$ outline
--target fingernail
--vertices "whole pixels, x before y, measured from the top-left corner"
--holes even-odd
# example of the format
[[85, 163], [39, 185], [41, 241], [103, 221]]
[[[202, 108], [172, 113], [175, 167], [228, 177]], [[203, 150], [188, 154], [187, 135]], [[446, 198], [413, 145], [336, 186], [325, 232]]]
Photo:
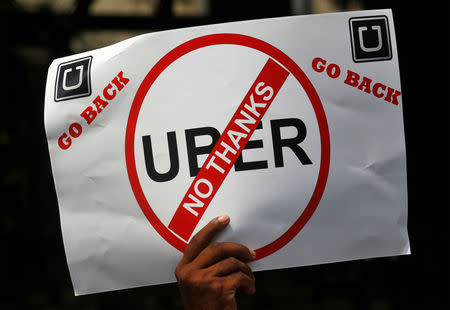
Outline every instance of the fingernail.
[[222, 223], [226, 223], [229, 219], [229, 216], [227, 215], [222, 215], [218, 217], [217, 220]]
[[249, 249], [251, 256], [252, 254], [253, 259], [257, 258], [256, 257], [256, 252], [254, 250], [250, 249]]

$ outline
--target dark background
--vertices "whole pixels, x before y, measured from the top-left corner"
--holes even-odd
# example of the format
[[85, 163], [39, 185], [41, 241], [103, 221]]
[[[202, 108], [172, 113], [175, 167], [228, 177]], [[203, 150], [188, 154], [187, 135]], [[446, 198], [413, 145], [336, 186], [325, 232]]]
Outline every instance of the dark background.
[[[125, 29], [145, 32], [196, 25], [256, 18], [292, 15], [291, 1], [211, 1], [209, 13], [198, 17], [176, 17], [172, 11], [172, 1], [161, 1], [157, 10], [152, 16], [93, 16], [88, 12], [93, 1], [77, 0], [71, 13], [56, 13], [44, 5], [32, 12], [25, 10], [18, 1], [2, 0], [0, 5], [1, 47], [1, 72], [0, 134], [1, 169], [0, 280], [0, 309], [108, 309], [112, 307], [131, 309], [173, 309], [182, 307], [176, 284], [161, 285], [78, 297], [74, 297], [65, 257], [60, 227], [58, 207], [52, 177], [43, 120], [44, 92], [47, 68], [53, 59], [72, 54], [71, 39], [83, 30], [96, 29], [110, 30]], [[257, 293], [253, 296], [238, 295], [239, 309], [408, 309], [414, 307], [421, 309], [449, 309], [449, 233], [448, 166], [449, 64], [449, 27], [445, 13], [449, 12], [447, 1], [357, 1], [364, 9], [393, 8], [400, 64], [407, 153], [409, 216], [408, 227], [413, 255], [389, 258], [381, 258], [256, 273]], [[346, 10], [354, 1], [334, 1], [340, 10]], [[312, 13], [311, 1], [305, 1], [304, 13]]]

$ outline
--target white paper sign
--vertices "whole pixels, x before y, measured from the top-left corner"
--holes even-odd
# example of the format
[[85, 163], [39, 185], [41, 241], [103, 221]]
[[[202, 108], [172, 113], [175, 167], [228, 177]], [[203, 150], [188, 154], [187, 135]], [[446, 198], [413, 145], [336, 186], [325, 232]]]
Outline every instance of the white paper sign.
[[76, 295], [176, 281], [173, 272], [189, 239], [212, 218], [222, 214], [229, 214], [232, 222], [219, 239], [242, 243], [256, 251], [258, 259], [250, 264], [254, 271], [333, 262], [364, 258], [408, 254], [406, 170], [401, 90], [393, 18], [390, 9], [257, 20], [160, 32], [139, 36], [108, 47], [55, 60], [48, 70], [45, 104], [45, 122], [60, 211], [65, 250]]

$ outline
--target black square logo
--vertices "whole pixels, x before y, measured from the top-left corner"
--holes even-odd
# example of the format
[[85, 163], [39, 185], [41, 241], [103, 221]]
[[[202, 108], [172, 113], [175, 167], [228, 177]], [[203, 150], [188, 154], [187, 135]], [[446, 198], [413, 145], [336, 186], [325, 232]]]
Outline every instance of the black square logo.
[[363, 62], [389, 60], [392, 59], [392, 55], [388, 21], [387, 16], [368, 16], [366, 17], [350, 18], [349, 23], [353, 57], [354, 62]]
[[55, 88], [55, 101], [60, 101], [83, 97], [90, 96], [91, 94], [91, 84], [90, 71], [92, 59], [92, 56], [86, 57], [60, 64], [58, 67]]

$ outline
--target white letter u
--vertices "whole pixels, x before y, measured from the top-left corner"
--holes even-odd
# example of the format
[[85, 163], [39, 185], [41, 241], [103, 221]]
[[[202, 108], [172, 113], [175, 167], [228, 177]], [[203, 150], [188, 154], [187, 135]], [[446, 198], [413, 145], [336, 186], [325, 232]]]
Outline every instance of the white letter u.
[[379, 51], [382, 47], [381, 27], [378, 25], [374, 25], [370, 27], [373, 29], [371, 30], [376, 30], [378, 35], [378, 45], [375, 47], [365, 47], [364, 43], [363, 42], [363, 31], [367, 31], [368, 30], [366, 26], [360, 27], [358, 28], [359, 40], [360, 45], [361, 49], [365, 52], [374, 52]]
[[78, 82], [76, 85], [68, 86], [66, 85], [67, 75], [68, 73], [72, 71], [72, 68], [70, 68], [64, 71], [62, 85], [63, 89], [67, 91], [76, 89], [80, 87], [82, 83], [83, 70], [83, 66], [81, 64], [79, 67], [78, 65], [75, 69], [79, 71], [79, 77]]

